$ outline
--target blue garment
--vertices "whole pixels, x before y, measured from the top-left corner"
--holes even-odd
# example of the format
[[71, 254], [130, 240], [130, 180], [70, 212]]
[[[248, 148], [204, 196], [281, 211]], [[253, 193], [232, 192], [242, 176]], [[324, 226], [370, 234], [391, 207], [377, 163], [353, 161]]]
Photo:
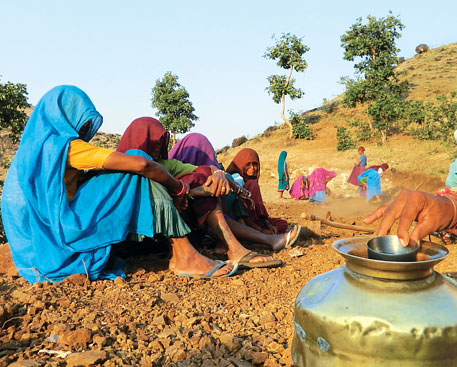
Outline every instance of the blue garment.
[[365, 167], [367, 164], [367, 158], [365, 154], [362, 154], [359, 158], [360, 160], [360, 164], [358, 165]]
[[82, 139], [89, 141], [102, 124], [102, 117], [96, 110], [88, 96], [79, 88], [72, 86], [58, 86], [46, 93], [38, 103], [26, 124], [21, 141], [6, 178], [3, 190], [1, 206], [3, 224], [11, 250], [13, 260], [20, 274], [30, 282], [49, 280], [58, 281], [74, 273], [88, 274], [91, 280], [99, 278], [106, 266], [112, 244], [123, 241], [130, 232], [152, 237], [154, 232], [148, 179], [134, 174], [102, 171], [81, 185], [73, 199], [68, 201], [66, 195], [66, 188], [63, 180], [70, 140], [79, 139], [78, 132], [87, 121], [91, 122], [90, 130]]
[[373, 197], [381, 194], [381, 177], [379, 173], [374, 169], [369, 169], [365, 171], [358, 177], [358, 182], [362, 182], [361, 181], [364, 177], [368, 178], [366, 183], [367, 187], [366, 198], [367, 201], [371, 199]]
[[447, 187], [451, 189], [457, 187], [457, 160], [456, 160], [450, 164], [448, 175], [446, 179], [445, 184]]
[[321, 203], [325, 203], [326, 201], [326, 191], [324, 190], [320, 190], [322, 191], [316, 191], [314, 195], [310, 197], [309, 196], [309, 201], [312, 202]]
[[286, 161], [287, 153], [286, 151], [282, 151], [278, 159], [277, 169], [278, 171], [278, 176], [279, 180], [278, 185], [278, 191], [283, 191], [287, 189], [289, 185], [289, 180]]

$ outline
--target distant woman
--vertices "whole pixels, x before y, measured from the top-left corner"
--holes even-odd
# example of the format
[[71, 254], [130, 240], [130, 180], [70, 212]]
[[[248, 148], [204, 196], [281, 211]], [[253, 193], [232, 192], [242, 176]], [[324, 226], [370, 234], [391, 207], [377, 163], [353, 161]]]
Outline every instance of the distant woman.
[[308, 182], [306, 176], [302, 175], [300, 175], [294, 182], [291, 187], [289, 191], [289, 194], [296, 200], [304, 200], [308, 199]]
[[287, 155], [287, 151], [282, 151], [278, 159], [278, 163], [277, 167], [278, 173], [278, 180], [279, 178], [278, 187], [279, 197], [283, 199], [283, 195], [284, 191], [289, 189], [289, 177], [286, 160]]
[[329, 191], [327, 187], [327, 183], [331, 181], [336, 175], [336, 171], [329, 171], [323, 168], [316, 168], [307, 178], [309, 187], [308, 192], [309, 201], [317, 203], [326, 203], [326, 195]]
[[363, 187], [363, 192], [367, 191], [366, 192], [366, 200], [368, 201], [374, 198], [374, 201], [377, 202], [381, 201], [380, 196], [382, 191], [381, 188], [381, 177], [382, 173], [386, 171], [389, 167], [388, 163], [384, 163], [378, 166], [371, 166], [358, 177], [358, 180]]
[[365, 154], [365, 149], [362, 145], [358, 149], [359, 158], [357, 160], [354, 164], [351, 174], [348, 179], [347, 182], [353, 185], [360, 187], [361, 185], [358, 181], [358, 177], [365, 171], [367, 164], [367, 158]]
[[243, 185], [251, 194], [251, 198], [255, 203], [255, 208], [250, 207], [246, 208], [250, 217], [245, 219], [246, 224], [262, 232], [270, 234], [275, 233], [283, 233], [287, 230], [288, 224], [285, 220], [277, 218], [270, 218], [263, 201], [258, 181], [260, 174], [260, 162], [259, 157], [256, 151], [250, 148], [245, 148], [238, 152], [228, 167], [226, 171], [231, 174], [236, 180], [240, 180]]

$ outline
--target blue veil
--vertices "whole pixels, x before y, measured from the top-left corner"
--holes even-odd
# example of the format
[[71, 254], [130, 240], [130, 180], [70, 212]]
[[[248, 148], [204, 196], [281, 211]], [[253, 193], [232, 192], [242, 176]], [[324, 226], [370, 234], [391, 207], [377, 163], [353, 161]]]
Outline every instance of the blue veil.
[[78, 273], [87, 274], [92, 280], [103, 276], [110, 252], [111, 244], [123, 241], [130, 232], [152, 237], [154, 232], [148, 179], [134, 174], [102, 171], [79, 187], [75, 197], [68, 202], [63, 179], [70, 140], [79, 139], [78, 132], [85, 122], [90, 121], [90, 129], [83, 139], [89, 141], [102, 124], [102, 117], [96, 110], [88, 96], [79, 88], [72, 86], [58, 86], [46, 93], [38, 103], [27, 122], [18, 149], [9, 169], [3, 189], [1, 205], [2, 219], [14, 262], [20, 274], [31, 283], [44, 280], [59, 281], [71, 274]]

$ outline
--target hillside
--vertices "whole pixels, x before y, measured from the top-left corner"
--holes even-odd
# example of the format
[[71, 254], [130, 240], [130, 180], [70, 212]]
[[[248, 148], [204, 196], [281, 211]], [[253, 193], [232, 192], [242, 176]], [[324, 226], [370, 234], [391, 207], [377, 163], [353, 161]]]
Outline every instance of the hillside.
[[[336, 151], [336, 132], [335, 125], [347, 125], [350, 120], [364, 120], [368, 119], [361, 106], [351, 109], [337, 106], [325, 112], [329, 108], [322, 108], [307, 112], [306, 115], [317, 122], [311, 125], [316, 138], [311, 141], [287, 139], [287, 130], [284, 124], [267, 136], [260, 135], [233, 149], [229, 149], [217, 156], [226, 166], [241, 148], [251, 147], [259, 153], [262, 167], [261, 182], [267, 201], [271, 200], [276, 201], [276, 166], [279, 153], [285, 149], [288, 153], [287, 162], [292, 180], [302, 173], [309, 173], [318, 166], [337, 171], [337, 176], [330, 184], [331, 190], [344, 198], [353, 194], [353, 188], [345, 183], [357, 155], [357, 150], [341, 152]], [[360, 145], [365, 146], [369, 165], [387, 162], [392, 169], [387, 172], [383, 181], [383, 188], [391, 193], [397, 192], [399, 188], [420, 189], [431, 192], [443, 185], [450, 164], [455, 158], [456, 147], [433, 141], [420, 141], [406, 135], [397, 135], [390, 138], [386, 146], [381, 146], [376, 143], [364, 142]], [[407, 72], [406, 78], [414, 85], [408, 98], [413, 100], [434, 101], [437, 95], [450, 93], [457, 90], [457, 43], [434, 49], [406, 60], [398, 66], [398, 70]], [[336, 97], [329, 105], [338, 100]]]

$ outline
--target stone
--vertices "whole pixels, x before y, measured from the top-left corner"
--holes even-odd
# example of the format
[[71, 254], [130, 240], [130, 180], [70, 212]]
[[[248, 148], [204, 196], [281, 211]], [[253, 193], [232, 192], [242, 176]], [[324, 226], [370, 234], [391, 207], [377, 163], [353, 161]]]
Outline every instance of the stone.
[[90, 281], [86, 274], [82, 274], [78, 273], [80, 274], [73, 274], [69, 276], [63, 280], [64, 284], [66, 283], [70, 283], [77, 286], [83, 286], [90, 283]]
[[177, 295], [173, 293], [161, 293], [160, 298], [165, 301], [168, 302], [176, 303], [180, 301], [180, 297]]
[[236, 352], [237, 351], [241, 348], [241, 344], [235, 336], [231, 334], [223, 334], [219, 336], [219, 339], [222, 345], [224, 345], [228, 351], [232, 352]]
[[87, 352], [74, 353], [70, 354], [66, 359], [67, 367], [88, 366], [99, 365], [104, 362], [107, 358], [106, 352], [102, 351], [85, 351]]
[[23, 360], [21, 361], [17, 361], [11, 364], [9, 364], [9, 367], [39, 367], [43, 365], [38, 361], [30, 360]]
[[260, 315], [260, 317], [259, 322], [263, 324], [275, 322], [276, 320], [276, 319], [272, 312], [266, 311]]
[[92, 336], [90, 331], [83, 328], [79, 328], [73, 331], [68, 331], [59, 336], [58, 341], [59, 344], [67, 345], [71, 347], [76, 347], [80, 346], [84, 347], [92, 341]]
[[417, 54], [421, 54], [427, 52], [429, 49], [428, 45], [424, 44], [419, 44], [416, 48], [415, 50]]
[[248, 139], [247, 140], [246, 136], [243, 136], [233, 139], [232, 144], [232, 148], [238, 147], [239, 146], [246, 142]]

